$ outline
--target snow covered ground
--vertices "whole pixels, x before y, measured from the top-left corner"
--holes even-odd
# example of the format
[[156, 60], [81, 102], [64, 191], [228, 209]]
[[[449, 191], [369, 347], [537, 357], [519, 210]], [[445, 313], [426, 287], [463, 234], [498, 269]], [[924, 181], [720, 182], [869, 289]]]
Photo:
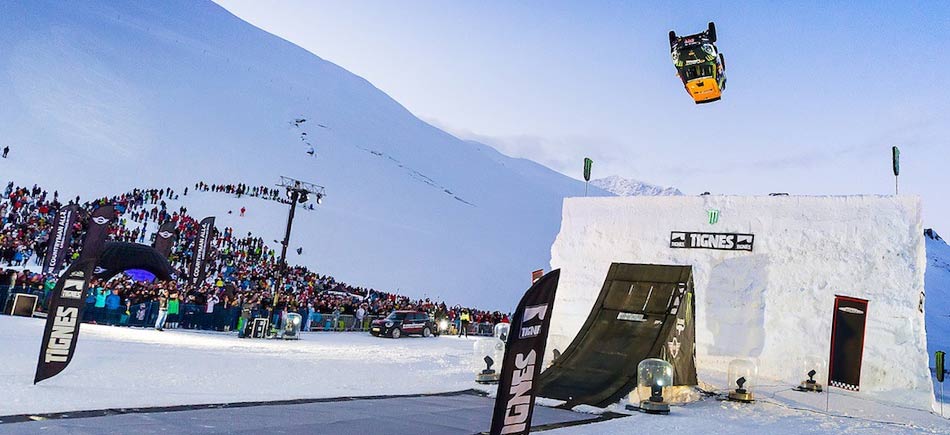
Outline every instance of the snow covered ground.
[[[435, 339], [407, 338], [397, 340], [381, 339], [358, 333], [306, 333], [300, 341], [240, 340], [230, 334], [172, 330], [165, 332], [84, 324], [76, 358], [68, 369], [59, 376], [35, 386], [31, 384], [43, 324], [42, 320], [0, 316], [0, 389], [4, 392], [0, 407], [0, 415], [151, 406], [349, 396], [426, 393], [460, 390], [476, 387], [469, 364], [474, 340], [440, 337]], [[709, 399], [674, 408], [670, 416], [633, 415], [624, 419], [552, 431], [556, 434], [626, 434], [632, 430], [669, 429], [701, 430], [705, 433], [837, 434], [844, 433], [950, 433], [950, 422], [925, 411], [900, 408], [835, 391], [830, 400], [830, 415], [825, 415], [825, 395], [790, 392], [787, 385], [762, 386], [757, 404], [741, 405]], [[701, 377], [714, 384], [721, 374], [701, 373]], [[618, 405], [610, 410], [623, 411]]]
[[231, 334], [173, 330], [159, 331], [83, 324], [75, 358], [63, 373], [36, 386], [32, 382], [44, 321], [0, 315], [0, 391], [4, 392], [0, 405], [0, 415], [70, 411], [120, 407], [131, 407], [370, 395], [429, 393], [468, 389], [475, 385], [469, 368], [473, 341], [451, 337], [431, 339], [408, 337], [398, 340], [376, 338], [364, 333], [304, 333], [301, 341], [242, 340]]

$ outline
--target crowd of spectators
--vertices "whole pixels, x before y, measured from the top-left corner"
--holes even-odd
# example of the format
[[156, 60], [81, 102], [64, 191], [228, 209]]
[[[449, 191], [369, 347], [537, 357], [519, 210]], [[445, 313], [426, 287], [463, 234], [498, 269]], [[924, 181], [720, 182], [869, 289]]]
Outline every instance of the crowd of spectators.
[[[45, 301], [55, 285], [56, 275], [36, 273], [47, 252], [52, 224], [58, 210], [68, 204], [79, 204], [81, 210], [74, 226], [74, 235], [66, 253], [67, 263], [78, 258], [90, 211], [104, 204], [115, 204], [116, 216], [108, 236], [113, 240], [149, 244], [160, 225], [171, 220], [179, 233], [169, 261], [178, 274], [175, 280], [167, 282], [137, 280], [122, 274], [108, 281], [94, 280], [89, 288], [85, 321], [110, 324], [147, 324], [167, 310], [167, 326], [227, 331], [235, 329], [241, 316], [268, 317], [278, 322], [280, 313], [296, 312], [304, 316], [306, 329], [312, 323], [338, 329], [340, 317], [350, 317], [349, 328], [364, 329], [371, 317], [386, 315], [394, 310], [420, 310], [429, 312], [436, 320], [446, 320], [455, 326], [464, 311], [473, 324], [493, 324], [508, 320], [505, 314], [446, 304], [428, 299], [415, 299], [389, 292], [349, 285], [328, 275], [316, 273], [303, 266], [280, 266], [273, 248], [251, 233], [238, 237], [232, 227], [215, 228], [212, 234], [212, 246], [206, 281], [193, 285], [183, 274], [192, 262], [193, 246], [198, 237], [199, 224], [183, 206], [172, 211], [168, 201], [178, 201], [179, 195], [174, 189], [135, 189], [124, 194], [82, 202], [79, 196], [63, 203], [55, 190], [52, 195], [37, 186], [19, 187], [10, 182], [4, 191], [0, 206], [0, 264], [11, 268], [0, 273], [0, 285], [33, 290]], [[194, 185], [194, 191], [211, 192], [284, 202], [277, 189], [238, 183], [224, 185], [199, 182]], [[188, 186], [180, 194], [189, 195]]]

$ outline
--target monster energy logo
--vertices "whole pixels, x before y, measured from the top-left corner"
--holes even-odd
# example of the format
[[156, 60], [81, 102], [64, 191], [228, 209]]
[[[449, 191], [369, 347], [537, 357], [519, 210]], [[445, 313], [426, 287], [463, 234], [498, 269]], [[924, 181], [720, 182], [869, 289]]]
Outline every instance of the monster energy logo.
[[710, 225], [716, 224], [719, 220], [720, 212], [718, 209], [709, 209], [711, 210], [707, 210], [708, 221]]

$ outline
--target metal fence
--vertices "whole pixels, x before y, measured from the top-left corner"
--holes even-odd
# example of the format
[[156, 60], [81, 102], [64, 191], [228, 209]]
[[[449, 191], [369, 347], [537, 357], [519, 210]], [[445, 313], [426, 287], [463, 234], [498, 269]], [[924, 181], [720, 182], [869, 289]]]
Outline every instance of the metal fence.
[[[217, 308], [211, 313], [206, 313], [206, 305], [188, 304], [180, 304], [178, 313], [168, 313], [164, 327], [171, 328], [214, 330], [236, 330], [241, 313], [240, 307]], [[88, 323], [143, 327], [154, 327], [158, 316], [158, 302], [153, 301], [130, 305], [129, 309], [124, 305], [112, 310], [105, 307], [96, 307], [91, 303], [86, 304], [82, 321]], [[374, 320], [384, 318], [384, 315], [366, 315], [359, 323], [354, 315], [342, 314], [338, 316], [315, 312], [308, 316], [306, 311], [298, 311], [304, 321], [300, 331], [356, 331], [367, 332]], [[14, 295], [18, 293], [32, 294], [38, 297], [37, 309], [45, 312], [48, 302], [48, 295], [44, 290], [35, 288], [0, 286], [0, 312], [4, 313], [11, 306]], [[468, 335], [481, 336], [492, 336], [494, 325], [490, 323], [473, 323], [468, 324]], [[458, 335], [459, 321], [449, 323], [448, 328], [439, 332], [448, 335]], [[273, 321], [273, 315], [267, 310], [257, 310], [250, 313], [251, 318], [266, 317]]]

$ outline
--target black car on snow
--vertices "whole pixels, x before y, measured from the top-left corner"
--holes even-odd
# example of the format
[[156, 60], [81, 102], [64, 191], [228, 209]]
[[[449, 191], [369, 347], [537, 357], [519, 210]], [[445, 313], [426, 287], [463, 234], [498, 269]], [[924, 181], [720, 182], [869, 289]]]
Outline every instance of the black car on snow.
[[435, 323], [426, 312], [416, 311], [394, 311], [386, 318], [373, 321], [369, 332], [374, 336], [384, 336], [396, 339], [404, 335], [415, 334], [425, 337], [438, 336], [438, 329]]

